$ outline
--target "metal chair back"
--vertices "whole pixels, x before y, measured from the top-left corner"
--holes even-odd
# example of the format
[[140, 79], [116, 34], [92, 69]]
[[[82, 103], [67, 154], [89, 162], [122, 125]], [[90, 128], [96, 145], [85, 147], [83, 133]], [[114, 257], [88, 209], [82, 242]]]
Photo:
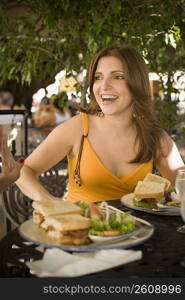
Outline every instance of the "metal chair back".
[[[3, 192], [2, 203], [2, 207], [5, 214], [6, 220], [6, 230], [9, 231], [20, 225], [22, 223], [32, 217], [33, 210], [32, 203], [33, 200], [23, 194], [19, 188], [16, 184], [13, 184]], [[61, 175], [57, 168], [54, 167], [49, 170], [43, 173], [40, 177], [40, 181], [45, 188], [54, 196], [62, 198], [66, 190], [67, 184], [67, 180], [68, 176], [67, 173]]]

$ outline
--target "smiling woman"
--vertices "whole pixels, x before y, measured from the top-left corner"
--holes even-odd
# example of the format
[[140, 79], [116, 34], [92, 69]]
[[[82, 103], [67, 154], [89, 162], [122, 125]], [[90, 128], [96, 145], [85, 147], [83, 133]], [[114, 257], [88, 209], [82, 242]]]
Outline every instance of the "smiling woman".
[[[95, 202], [121, 198], [122, 196], [133, 192], [138, 181], [143, 179], [147, 174], [152, 172], [153, 167], [157, 167], [162, 176], [167, 178], [173, 185], [177, 169], [184, 166], [178, 150], [174, 142], [159, 125], [155, 117], [155, 113], [151, 96], [147, 69], [143, 58], [133, 47], [126, 45], [122, 46], [107, 48], [100, 51], [93, 59], [88, 69], [85, 86], [84, 97], [88, 96], [86, 91], [90, 91], [90, 103], [80, 108], [82, 112], [55, 128], [50, 134], [26, 160], [21, 177], [17, 182], [22, 191], [28, 196], [37, 201], [48, 200], [53, 200], [57, 198], [52, 196], [39, 184], [37, 179], [40, 174], [60, 161], [66, 156], [68, 157], [69, 185], [67, 200], [74, 202], [80, 201]], [[83, 99], [82, 103], [87, 103]]]

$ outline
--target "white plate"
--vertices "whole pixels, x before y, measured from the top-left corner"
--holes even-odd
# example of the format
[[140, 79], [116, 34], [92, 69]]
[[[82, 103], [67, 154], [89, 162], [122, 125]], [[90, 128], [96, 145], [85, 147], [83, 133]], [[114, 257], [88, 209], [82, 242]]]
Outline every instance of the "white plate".
[[67, 251], [78, 252], [88, 252], [106, 249], [132, 248], [133, 247], [143, 243], [151, 237], [154, 231], [154, 227], [148, 222], [139, 218], [134, 217], [136, 220], [136, 225], [138, 230], [134, 230], [133, 235], [128, 236], [126, 240], [125, 238], [117, 240], [115, 240], [108, 243], [98, 245], [98, 243], [92, 243], [88, 245], [81, 246], [61, 245], [57, 245], [48, 237], [46, 232], [38, 227], [36, 224], [34, 224], [32, 219], [26, 221], [20, 225], [19, 230], [20, 235], [26, 240], [35, 244], [48, 248], [56, 247]]
[[131, 236], [136, 234], [139, 229], [140, 231], [140, 226], [137, 226], [140, 224], [137, 224], [135, 229], [132, 231], [128, 233], [116, 235], [108, 236], [101, 236], [89, 234], [89, 236], [88, 234], [89, 238], [93, 241], [91, 242], [101, 243], [99, 242], [104, 243], [111, 241], [111, 240], [114, 241], [118, 239], [120, 240], [122, 239], [126, 239], [130, 237]]
[[176, 216], [180, 216], [180, 207], [170, 206], [165, 206], [165, 208], [153, 209], [146, 208], [142, 207], [138, 207], [133, 204], [133, 202], [134, 194], [132, 193], [124, 196], [120, 198], [122, 205], [123, 203], [125, 207], [136, 210], [146, 212], [152, 214], [161, 215]]

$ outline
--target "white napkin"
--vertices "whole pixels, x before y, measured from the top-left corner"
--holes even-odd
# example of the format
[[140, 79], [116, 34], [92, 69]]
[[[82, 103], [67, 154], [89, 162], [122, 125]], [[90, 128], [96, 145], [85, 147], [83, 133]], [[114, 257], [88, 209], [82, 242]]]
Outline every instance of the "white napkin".
[[46, 249], [42, 260], [27, 263], [32, 273], [39, 277], [76, 277], [85, 275], [101, 271], [121, 265], [138, 260], [142, 258], [142, 252], [140, 251], [116, 249], [110, 250], [102, 250], [94, 252], [76, 253], [71, 254], [57, 248]]

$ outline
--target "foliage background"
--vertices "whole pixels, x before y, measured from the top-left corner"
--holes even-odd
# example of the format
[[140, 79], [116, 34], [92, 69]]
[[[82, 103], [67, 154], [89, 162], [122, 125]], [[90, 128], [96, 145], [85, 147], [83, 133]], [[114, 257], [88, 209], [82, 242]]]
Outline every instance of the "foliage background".
[[[185, 73], [185, 0], [77, 0], [8, 0], [1, 0], [0, 7], [0, 89], [7, 88], [16, 95], [16, 104], [24, 103], [29, 109], [31, 105], [31, 96], [38, 88], [46, 86], [53, 81], [55, 75], [62, 69], [66, 69], [68, 74], [76, 75], [84, 68], [86, 68], [91, 58], [96, 51], [106, 46], [127, 43], [136, 47], [143, 55], [149, 63], [149, 71], [167, 75], [167, 85], [160, 81], [164, 99], [158, 101], [159, 115], [168, 132], [175, 127], [178, 121], [178, 92], [173, 85], [175, 72], [179, 70]], [[172, 91], [176, 93], [176, 101], [172, 101], [171, 96]]]

